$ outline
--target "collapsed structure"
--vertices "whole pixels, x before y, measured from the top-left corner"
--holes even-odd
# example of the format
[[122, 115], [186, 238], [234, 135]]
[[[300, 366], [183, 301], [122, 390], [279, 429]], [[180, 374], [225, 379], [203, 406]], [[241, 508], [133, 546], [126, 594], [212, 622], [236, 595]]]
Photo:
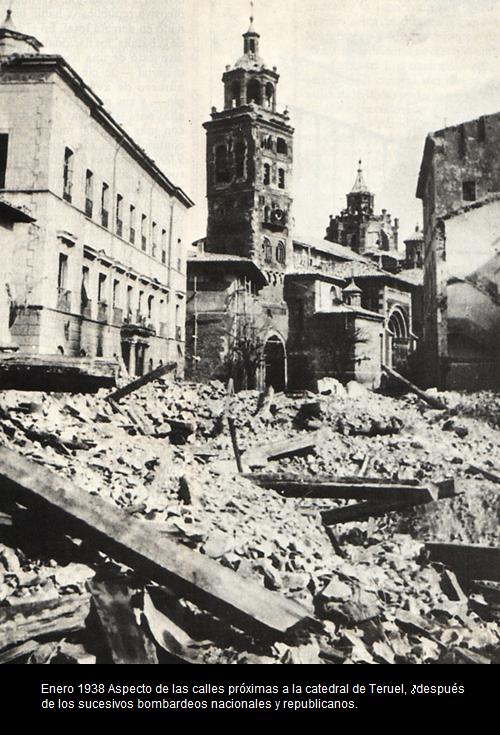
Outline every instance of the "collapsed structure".
[[416, 195], [422, 200], [424, 217], [425, 255], [424, 312], [422, 359], [423, 378], [427, 385], [470, 390], [500, 386], [500, 315], [499, 278], [500, 266], [498, 221], [500, 212], [500, 174], [498, 144], [500, 133], [500, 112], [433, 132], [426, 138]]
[[374, 197], [365, 185], [360, 168], [353, 190], [348, 196], [348, 209], [330, 223], [327, 240], [298, 236], [293, 230], [292, 196], [293, 154], [293, 131], [288, 110], [279, 111], [277, 103], [278, 74], [276, 67], [267, 67], [260, 55], [259, 36], [252, 23], [244, 38], [243, 55], [224, 72], [224, 110], [213, 109], [211, 120], [206, 123], [208, 220], [206, 237], [195, 243], [196, 251], [188, 259], [188, 295], [186, 335], [187, 375], [196, 380], [233, 377], [242, 385], [271, 385], [276, 389], [316, 388], [318, 379], [328, 375], [347, 380], [354, 378], [373, 387], [379, 386], [382, 363], [408, 371], [409, 359], [416, 346], [412, 297], [421, 284], [399, 273], [404, 258], [397, 253], [397, 224], [384, 209], [381, 215], [374, 215]]
[[16, 345], [23, 354], [59, 356], [122, 359], [131, 375], [139, 375], [163, 362], [175, 360], [182, 371], [184, 356], [185, 283], [185, 253], [184, 227], [185, 213], [194, 203], [158, 167], [105, 109], [101, 100], [61, 56], [41, 53], [42, 44], [35, 38], [15, 29], [10, 11], [0, 29], [0, 199], [4, 212], [8, 202], [31, 215], [31, 226], [17, 229], [1, 249], [8, 267], [0, 299], [9, 301], [10, 320], [7, 328], [2, 319], [2, 340]]

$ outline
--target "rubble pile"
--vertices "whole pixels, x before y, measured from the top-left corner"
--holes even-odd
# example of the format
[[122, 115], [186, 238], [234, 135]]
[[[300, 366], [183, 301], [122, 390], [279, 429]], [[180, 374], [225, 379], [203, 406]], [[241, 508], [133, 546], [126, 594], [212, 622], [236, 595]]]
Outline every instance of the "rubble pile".
[[[424, 542], [457, 542], [498, 547], [500, 496], [498, 483], [477, 472], [478, 465], [494, 473], [500, 466], [498, 398], [491, 397], [492, 413], [481, 395], [439, 394], [447, 409], [435, 410], [411, 394], [396, 399], [371, 393], [359, 386], [329, 386], [325, 394], [276, 395], [247, 391], [229, 396], [223, 383], [190, 384], [163, 379], [149, 384], [116, 403], [102, 390], [96, 396], [14, 391], [0, 392], [0, 443], [67, 479], [145, 523], [152, 538], [169, 539], [302, 606], [314, 624], [296, 634], [271, 637], [243, 630], [225, 617], [207, 612], [200, 603], [153, 583], [144, 574], [66, 531], [46, 526], [36, 513], [0, 506], [0, 661], [61, 663], [119, 661], [116, 646], [99, 626], [99, 608], [110, 594], [130, 609], [130, 625], [141, 618], [141, 655], [150, 660], [182, 660], [205, 663], [375, 663], [500, 662], [500, 592], [498, 583], [459, 579], [445, 565], [429, 561]], [[435, 483], [452, 477], [463, 492], [449, 498], [326, 529], [320, 511], [351, 503], [337, 498], [285, 497], [252, 483], [251, 472], [263, 469], [276, 477], [370, 477], [373, 481]], [[254, 449], [311, 435], [314, 449], [259, 463]], [[245, 474], [238, 473], [227, 418], [232, 417]], [[45, 611], [46, 619], [29, 617], [38, 608]], [[66, 625], [54, 625], [55, 610]]]

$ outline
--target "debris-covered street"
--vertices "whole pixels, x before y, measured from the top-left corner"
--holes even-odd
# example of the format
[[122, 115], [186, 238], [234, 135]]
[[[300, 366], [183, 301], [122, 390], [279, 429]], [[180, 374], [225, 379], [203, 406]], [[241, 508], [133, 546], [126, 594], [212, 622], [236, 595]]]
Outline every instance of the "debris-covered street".
[[[103, 389], [96, 395], [6, 391], [0, 394], [0, 536], [0, 661], [26, 663], [100, 663], [185, 661], [207, 663], [500, 663], [500, 587], [498, 539], [500, 500], [500, 402], [496, 394], [438, 394], [446, 409], [434, 409], [416, 395], [388, 396], [372, 393], [354, 382], [346, 388], [331, 379], [319, 386], [325, 393], [277, 394], [245, 391], [229, 396], [223, 383], [187, 384], [166, 376], [116, 401]], [[95, 507], [95, 517], [131, 528], [109, 543], [82, 517]], [[8, 450], [24, 457], [13, 479]], [[238, 471], [228, 423], [232, 423], [242, 472]], [[41, 464], [49, 474], [34, 482], [29, 478]], [[72, 509], [66, 487], [74, 489]], [[64, 513], [54, 505], [60, 494]], [[189, 566], [189, 585], [181, 579]]]

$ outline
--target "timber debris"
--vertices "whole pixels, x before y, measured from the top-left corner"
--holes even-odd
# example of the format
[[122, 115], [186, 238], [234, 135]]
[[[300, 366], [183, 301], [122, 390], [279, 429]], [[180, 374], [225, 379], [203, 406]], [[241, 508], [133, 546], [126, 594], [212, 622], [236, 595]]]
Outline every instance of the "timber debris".
[[167, 365], [165, 372], [117, 397], [102, 389], [95, 395], [7, 391], [0, 393], [0, 663], [160, 663], [169, 661], [195, 663], [341, 663], [500, 662], [498, 494], [500, 403], [497, 416], [489, 414], [481, 396], [436, 395], [434, 405], [411, 393], [396, 399], [363, 391], [259, 395], [255, 390], [231, 394], [223, 384], [195, 385], [176, 381]]

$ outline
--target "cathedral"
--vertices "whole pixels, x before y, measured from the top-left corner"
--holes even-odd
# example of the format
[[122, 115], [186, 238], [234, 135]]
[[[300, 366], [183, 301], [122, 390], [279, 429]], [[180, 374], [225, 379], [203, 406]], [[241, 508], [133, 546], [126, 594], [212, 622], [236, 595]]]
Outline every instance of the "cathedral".
[[382, 363], [406, 371], [419, 336], [413, 330], [415, 295], [420, 286], [400, 272], [403, 258], [397, 250], [398, 224], [384, 209], [380, 216], [374, 213], [374, 195], [366, 188], [360, 165], [353, 190], [347, 196], [347, 209], [330, 221], [325, 241], [294, 232], [292, 191], [294, 130], [287, 110], [279, 111], [277, 103], [279, 76], [276, 67], [269, 67], [260, 55], [260, 37], [252, 22], [243, 37], [243, 55], [223, 72], [224, 109], [212, 108], [211, 119], [205, 123], [208, 217], [206, 237], [195, 242], [187, 264], [186, 337], [186, 376], [197, 381], [233, 378], [237, 387], [260, 388], [271, 385], [277, 390], [316, 389], [318, 380], [328, 375], [344, 381], [355, 379], [375, 388], [380, 382]]

